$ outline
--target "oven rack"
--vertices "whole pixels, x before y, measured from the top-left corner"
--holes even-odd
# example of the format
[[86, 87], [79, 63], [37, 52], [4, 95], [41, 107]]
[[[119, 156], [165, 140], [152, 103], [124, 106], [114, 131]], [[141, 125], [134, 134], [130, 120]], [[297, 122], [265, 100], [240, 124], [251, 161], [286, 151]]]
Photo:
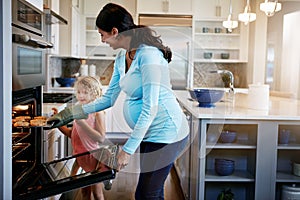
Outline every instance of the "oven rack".
[[13, 132], [12, 135], [12, 144], [15, 145], [19, 143], [29, 136], [30, 134], [31, 136], [31, 132], [30, 131], [28, 132]]
[[12, 158], [14, 158], [22, 152], [26, 150], [30, 145], [31, 147], [31, 144], [29, 143], [16, 143], [18, 144], [14, 144], [12, 147]]

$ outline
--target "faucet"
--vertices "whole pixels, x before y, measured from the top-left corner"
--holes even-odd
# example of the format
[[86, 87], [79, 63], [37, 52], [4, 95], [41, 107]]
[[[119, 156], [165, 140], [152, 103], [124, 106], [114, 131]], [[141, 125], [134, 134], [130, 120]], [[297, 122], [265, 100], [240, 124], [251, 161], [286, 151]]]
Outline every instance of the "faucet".
[[213, 70], [215, 71], [210, 71], [210, 73], [224, 74], [228, 74], [230, 78], [229, 89], [230, 87], [229, 93], [233, 93], [234, 95], [234, 77], [232, 72], [228, 70]]

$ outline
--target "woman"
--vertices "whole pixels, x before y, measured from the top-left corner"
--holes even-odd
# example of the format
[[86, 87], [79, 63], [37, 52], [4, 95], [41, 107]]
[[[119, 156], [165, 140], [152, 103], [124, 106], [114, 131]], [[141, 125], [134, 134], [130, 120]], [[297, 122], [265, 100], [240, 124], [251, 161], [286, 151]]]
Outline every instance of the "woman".
[[113, 106], [122, 89], [127, 95], [124, 104], [124, 109], [123, 113], [127, 123], [133, 129], [130, 137], [120, 151], [118, 155], [118, 171], [128, 164], [130, 157], [139, 147], [140, 153], [140, 174], [135, 196], [136, 199], [164, 199], [164, 183], [174, 162], [186, 145], [189, 131], [187, 121], [171, 89], [168, 64], [171, 60], [172, 54], [169, 48], [164, 46], [159, 36], [153, 35], [156, 33], [148, 27], [134, 24], [133, 19], [129, 12], [122, 7], [113, 3], [109, 3], [103, 7], [98, 16], [96, 21], [96, 25], [101, 36], [102, 42], [107, 43], [112, 49], [122, 49], [118, 54], [115, 61], [113, 74], [106, 93], [94, 102], [86, 105], [70, 107], [48, 120], [54, 122], [56, 127], [69, 122], [75, 118], [85, 118], [87, 114], [108, 108]]

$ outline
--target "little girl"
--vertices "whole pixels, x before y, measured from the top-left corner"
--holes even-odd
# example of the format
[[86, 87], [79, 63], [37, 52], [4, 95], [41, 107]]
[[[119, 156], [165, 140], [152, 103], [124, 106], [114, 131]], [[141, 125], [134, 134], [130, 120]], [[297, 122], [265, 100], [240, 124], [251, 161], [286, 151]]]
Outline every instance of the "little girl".
[[[73, 150], [73, 155], [97, 149], [99, 148], [99, 143], [104, 142], [106, 129], [105, 126], [105, 115], [104, 111], [89, 114], [88, 119], [74, 120], [73, 123], [72, 129], [65, 126], [58, 127], [60, 131], [71, 139]], [[75, 84], [75, 91], [77, 100], [79, 104], [86, 104], [91, 102], [102, 95], [101, 82], [94, 77], [86, 76], [79, 79]], [[90, 155], [77, 157], [77, 158], [72, 168], [71, 175], [75, 175], [80, 166], [85, 172], [94, 171], [99, 161], [91, 154]], [[104, 198], [101, 182], [81, 189], [82, 195], [82, 199], [86, 200], [91, 199], [91, 195], [93, 195], [95, 200], [101, 199], [101, 200], [105, 199]], [[57, 109], [53, 108], [55, 114], [57, 113]]]

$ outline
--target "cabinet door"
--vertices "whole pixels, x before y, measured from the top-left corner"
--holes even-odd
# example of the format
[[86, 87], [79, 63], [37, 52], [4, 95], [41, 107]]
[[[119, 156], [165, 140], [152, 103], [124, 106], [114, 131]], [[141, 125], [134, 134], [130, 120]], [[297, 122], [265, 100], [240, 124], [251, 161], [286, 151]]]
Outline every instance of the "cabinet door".
[[104, 5], [111, 2], [111, 3], [115, 3], [120, 5], [126, 8], [133, 16], [134, 18], [135, 12], [135, 5], [136, 7], [135, 1], [131, 0], [100, 0], [84, 0], [84, 14], [90, 16], [97, 16], [97, 15]]
[[152, 1], [146, 0], [137, 0], [137, 12], [140, 13], [160, 13], [179, 14], [191, 14], [192, 12], [192, 1], [190, 0], [184, 1], [184, 2], [180, 0], [150, 0]]
[[111, 106], [111, 111], [112, 119], [111, 117], [112, 123], [112, 132], [127, 133], [131, 132], [132, 131], [127, 124], [124, 118], [123, 113], [123, 105], [126, 97], [125, 93], [121, 92], [114, 106], [112, 108]]
[[43, 11], [43, 0], [25, 0], [28, 2], [33, 5], [41, 11]]
[[[194, 11], [195, 15], [194, 14], [195, 19], [202, 19], [206, 18], [207, 19], [220, 18], [225, 19], [228, 17], [229, 13], [230, 1], [218, 0], [211, 1], [203, 0], [196, 0], [195, 3], [194, 7]], [[239, 13], [243, 12], [244, 7], [245, 5], [245, 1], [237, 0], [232, 0], [232, 7], [233, 19], [237, 19]]]
[[72, 16], [71, 33], [71, 55], [77, 56], [81, 53], [79, 53], [79, 49], [80, 43], [79, 45], [80, 39], [80, 14], [76, 8], [72, 6]]
[[109, 2], [111, 1], [107, 0], [84, 0], [84, 14], [87, 15], [92, 16], [96, 16], [99, 12], [103, 6]]

